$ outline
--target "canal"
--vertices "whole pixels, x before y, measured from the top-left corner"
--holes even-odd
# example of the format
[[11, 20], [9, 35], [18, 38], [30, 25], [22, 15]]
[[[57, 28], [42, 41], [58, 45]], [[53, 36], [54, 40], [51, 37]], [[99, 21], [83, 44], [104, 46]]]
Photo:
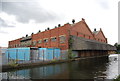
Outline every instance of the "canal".
[[113, 54], [107, 57], [102, 57], [83, 59], [76, 61], [69, 62], [65, 63], [50, 65], [42, 66], [31, 68], [20, 70], [15, 70], [7, 72], [0, 73], [2, 74], [2, 78], [5, 79], [92, 79], [101, 77], [105, 77], [107, 79], [112, 79], [118, 76], [118, 64], [120, 60], [118, 60], [118, 58], [120, 55], [116, 54]]

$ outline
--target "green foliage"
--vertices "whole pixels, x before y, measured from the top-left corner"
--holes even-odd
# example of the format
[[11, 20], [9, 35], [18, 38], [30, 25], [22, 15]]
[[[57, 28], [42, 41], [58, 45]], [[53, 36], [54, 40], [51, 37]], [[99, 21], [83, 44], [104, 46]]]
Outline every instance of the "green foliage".
[[120, 50], [120, 44], [116, 43], [113, 45], [118, 49], [116, 50]]
[[120, 44], [116, 43], [114, 45], [117, 49], [116, 53], [119, 54], [120, 54]]
[[112, 80], [115, 81], [120, 81], [120, 74], [116, 79]]
[[54, 59], [50, 61], [52, 62], [50, 63], [55, 62], [58, 60]]
[[69, 49], [68, 52], [68, 59], [73, 59], [75, 56], [76, 55], [72, 53], [72, 49]]
[[70, 49], [68, 49], [68, 59], [72, 59], [72, 50]]
[[71, 36], [70, 37], [68, 41], [69, 47], [70, 50], [72, 48], [72, 44], [74, 40], [73, 40]]
[[12, 66], [13, 67], [14, 67], [18, 66], [18, 62], [17, 64], [18, 59], [14, 60], [11, 60], [8, 65]]
[[75, 55], [76, 54], [72, 54], [72, 45], [74, 41], [72, 38], [72, 36], [70, 36], [68, 42], [69, 46], [68, 53], [68, 59], [73, 59]]

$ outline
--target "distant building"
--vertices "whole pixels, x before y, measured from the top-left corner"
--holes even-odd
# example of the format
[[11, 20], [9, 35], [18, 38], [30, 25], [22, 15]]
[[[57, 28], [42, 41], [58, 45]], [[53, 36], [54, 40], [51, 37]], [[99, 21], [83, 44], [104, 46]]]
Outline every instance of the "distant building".
[[0, 47], [0, 54], [5, 54], [5, 52], [7, 48], [8, 47]]

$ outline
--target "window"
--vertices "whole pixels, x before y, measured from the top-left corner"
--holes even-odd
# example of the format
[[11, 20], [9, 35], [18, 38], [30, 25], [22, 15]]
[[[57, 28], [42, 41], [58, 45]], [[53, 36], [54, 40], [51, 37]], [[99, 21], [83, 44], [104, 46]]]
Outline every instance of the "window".
[[38, 43], [42, 43], [42, 40], [38, 40]]
[[44, 43], [47, 43], [48, 41], [48, 39], [44, 39]]
[[55, 42], [53, 41], [56, 41], [57, 38], [56, 37], [52, 37], [51, 40], [51, 41]]
[[64, 36], [59, 36], [60, 40], [60, 43], [65, 43], [66, 41], [66, 37]]
[[33, 41], [33, 45], [36, 45], [36, 41]]

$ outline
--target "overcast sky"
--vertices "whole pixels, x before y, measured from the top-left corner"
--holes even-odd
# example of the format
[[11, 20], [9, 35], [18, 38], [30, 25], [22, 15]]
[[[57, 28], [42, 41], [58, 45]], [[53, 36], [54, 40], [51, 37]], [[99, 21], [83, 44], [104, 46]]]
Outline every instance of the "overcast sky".
[[1, 0], [0, 5], [0, 46], [7, 47], [8, 45], [8, 41], [12, 40], [25, 36], [26, 34], [31, 35], [32, 31], [33, 33], [37, 33], [39, 30], [43, 31], [47, 28], [53, 28], [59, 24], [63, 25], [66, 23], [71, 23], [72, 19], [75, 19], [76, 23], [77, 22], [81, 21], [81, 18], [84, 18], [89, 27], [92, 31], [93, 31], [95, 27], [98, 31], [101, 27], [105, 35], [108, 39], [108, 43], [114, 45], [114, 43], [118, 42], [118, 1], [120, 0]]

